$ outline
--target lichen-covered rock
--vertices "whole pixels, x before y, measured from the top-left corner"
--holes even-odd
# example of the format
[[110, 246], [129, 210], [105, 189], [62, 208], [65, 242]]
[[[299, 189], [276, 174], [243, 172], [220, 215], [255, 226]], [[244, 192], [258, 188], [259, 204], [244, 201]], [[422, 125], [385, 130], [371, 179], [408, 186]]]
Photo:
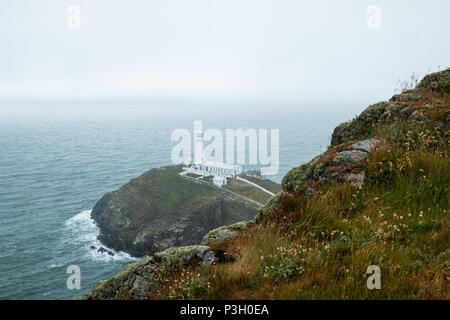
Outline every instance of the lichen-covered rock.
[[369, 139], [365, 140], [359, 141], [351, 145], [351, 148], [357, 150], [361, 150], [367, 152], [371, 152], [377, 145], [380, 141], [381, 140], [375, 139]]
[[411, 115], [410, 119], [411, 121], [411, 122], [419, 124], [430, 122], [430, 119], [424, 115], [421, 111], [417, 110], [415, 110]]
[[259, 223], [265, 216], [273, 211], [279, 204], [285, 193], [286, 192], [282, 191], [274, 195], [262, 206], [258, 209], [258, 213], [255, 217], [253, 221], [255, 222], [253, 223]]
[[231, 225], [225, 226], [220, 227], [212, 230], [202, 239], [202, 244], [206, 244], [228, 240], [236, 238], [239, 230], [245, 230], [253, 222], [249, 221], [243, 221]]
[[294, 192], [296, 188], [306, 185], [309, 179], [313, 179], [319, 176], [323, 168], [323, 164], [320, 161], [323, 155], [319, 155], [309, 162], [293, 168], [283, 177], [282, 182], [282, 187], [284, 191], [289, 192]]
[[342, 182], [348, 182], [354, 186], [362, 186], [365, 175], [363, 172], [363, 163], [369, 155], [381, 141], [377, 139], [368, 139], [355, 142], [352, 142], [329, 148], [326, 152], [316, 157], [310, 162], [291, 169], [285, 176], [282, 181], [283, 190], [289, 193], [306, 191], [313, 183]]
[[346, 165], [353, 162], [360, 161], [364, 160], [367, 156], [367, 152], [358, 150], [345, 150], [347, 151], [342, 151], [337, 153], [337, 154], [333, 159], [332, 161], [333, 165], [340, 166]]
[[390, 105], [388, 102], [381, 102], [376, 104], [372, 105], [367, 108], [357, 117], [351, 121], [343, 123], [337, 126], [334, 130], [331, 141], [331, 145], [335, 146], [346, 142], [354, 140], [358, 140], [362, 138], [368, 138], [375, 124], [379, 122], [382, 116]]
[[151, 275], [158, 267], [153, 257], [150, 257], [128, 265], [116, 275], [107, 280], [102, 280], [98, 281], [91, 291], [91, 292], [79, 298], [99, 300], [122, 299], [132, 298], [135, 299], [145, 299], [145, 296], [141, 293], [146, 290], [146, 281], [143, 279], [148, 279]]
[[[164, 250], [166, 251], [155, 253], [154, 255], [157, 260], [171, 265], [187, 265], [193, 262], [208, 262], [209, 256], [205, 254], [210, 251], [210, 247], [202, 245], [194, 245], [192, 246], [178, 247], [174, 247]], [[203, 259], [206, 258], [206, 260]]]
[[394, 95], [390, 100], [391, 101], [420, 101], [424, 100], [424, 98], [417, 94], [410, 92], [402, 92], [404, 93]]
[[[413, 125], [422, 125], [433, 120], [426, 115], [431, 110], [435, 109], [435, 105], [441, 107], [448, 103], [448, 93], [450, 89], [450, 68], [443, 71], [430, 74], [424, 77], [415, 89], [409, 90], [395, 95], [387, 102], [382, 102], [372, 105], [367, 108], [357, 117], [350, 121], [341, 124], [336, 127], [332, 135], [331, 144], [334, 146], [354, 140], [360, 140], [369, 138], [373, 134], [373, 130], [377, 124], [389, 124], [393, 125], [401, 121], [406, 121]], [[445, 102], [441, 99], [436, 99], [436, 95], [443, 97], [447, 96], [447, 102]], [[439, 123], [445, 122], [444, 119], [434, 119]], [[446, 113], [441, 110], [436, 113]]]
[[362, 171], [358, 173], [350, 173], [347, 177], [347, 182], [352, 186], [361, 188], [364, 182], [365, 177], [365, 173], [366, 172]]
[[418, 85], [416, 89], [419, 91], [423, 91], [430, 90], [438, 93], [443, 94], [450, 92], [450, 68], [439, 72], [437, 72], [426, 75], [423, 79]]
[[196, 267], [209, 265], [214, 262], [216, 258], [214, 252], [207, 246], [198, 245], [170, 248], [162, 252], [156, 253], [152, 256], [135, 263], [131, 263], [116, 275], [107, 280], [99, 280], [90, 293], [76, 299], [108, 300], [113, 299], [148, 299], [147, 293], [151, 290], [152, 284], [159, 279], [167, 275], [167, 270], [171, 270], [185, 266]]
[[315, 194], [315, 190], [313, 188], [309, 187], [305, 190], [305, 194], [308, 196], [311, 196]]

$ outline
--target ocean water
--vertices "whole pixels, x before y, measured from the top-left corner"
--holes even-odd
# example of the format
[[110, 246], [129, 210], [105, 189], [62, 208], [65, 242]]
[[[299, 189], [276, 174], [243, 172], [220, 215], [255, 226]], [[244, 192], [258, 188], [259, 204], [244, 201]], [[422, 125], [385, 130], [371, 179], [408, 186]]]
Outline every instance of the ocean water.
[[[228, 100], [224, 101], [185, 99], [133, 101], [52, 102], [2, 103], [0, 107], [0, 299], [70, 299], [88, 292], [98, 280], [109, 278], [135, 259], [120, 251], [113, 256], [99, 253], [89, 247], [102, 245], [97, 241], [98, 228], [90, 218], [90, 211], [103, 194], [119, 187], [148, 169], [170, 164], [171, 149], [176, 144], [169, 139], [174, 129], [183, 128], [193, 132], [194, 120], [202, 120], [204, 129], [213, 128], [224, 129], [280, 129], [280, 171], [271, 178], [279, 183], [289, 169], [310, 159], [326, 149], [334, 126], [357, 115], [367, 103], [359, 102], [321, 103], [317, 102]], [[68, 289], [66, 283], [68, 276], [67, 267], [75, 264], [81, 269], [81, 289]]]

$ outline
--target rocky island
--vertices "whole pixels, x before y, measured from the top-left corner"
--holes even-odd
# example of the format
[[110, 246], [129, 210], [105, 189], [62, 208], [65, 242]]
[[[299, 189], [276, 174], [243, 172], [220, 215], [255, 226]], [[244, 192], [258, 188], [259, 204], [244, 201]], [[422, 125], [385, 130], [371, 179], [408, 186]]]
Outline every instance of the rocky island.
[[[143, 256], [175, 246], [196, 244], [201, 242], [202, 238], [212, 229], [225, 225], [245, 220], [253, 219], [261, 202], [268, 199], [268, 195], [249, 185], [244, 185], [240, 188], [238, 182], [231, 178], [229, 185], [224, 188], [218, 188], [204, 179], [197, 179], [180, 176], [182, 165], [151, 169], [137, 178], [133, 179], [118, 190], [106, 194], [97, 202], [92, 211], [91, 216], [96, 222], [100, 230], [99, 240], [108, 247], [127, 252], [134, 256]], [[265, 184], [269, 183], [272, 188], [281, 189], [277, 184], [268, 180], [262, 180]]]
[[[450, 68], [443, 71], [427, 75], [414, 89], [406, 90], [386, 101], [369, 106], [358, 117], [335, 128], [328, 150], [308, 163], [300, 164], [285, 175], [282, 182], [283, 190], [272, 197], [259, 209], [255, 219], [211, 230], [197, 245], [168, 248], [130, 265], [108, 280], [99, 281], [82, 299], [448, 299], [449, 241], [449, 169]], [[103, 226], [103, 240], [125, 249], [145, 238], [138, 235], [149, 226], [138, 231], [131, 221], [132, 216], [123, 215], [125, 203], [142, 191], [138, 182], [131, 182], [116, 199], [114, 194], [105, 196], [93, 213], [93, 217]], [[205, 217], [210, 217], [208, 228], [226, 222], [219, 205], [197, 204], [193, 201], [185, 207], [198, 209]], [[168, 212], [170, 217], [180, 217], [171, 205], [183, 203], [182, 195], [175, 197], [158, 194], [162, 203], [156, 212]], [[366, 272], [371, 265], [378, 265], [381, 271], [382, 290], [368, 290]], [[140, 195], [136, 200], [135, 218], [142, 219], [145, 212], [142, 208], [149, 206]], [[122, 236], [116, 231], [117, 225], [130, 232]], [[210, 193], [212, 198], [218, 197], [214, 202], [223, 203], [222, 195]], [[161, 241], [148, 240], [153, 246]], [[236, 213], [230, 220], [240, 219]]]

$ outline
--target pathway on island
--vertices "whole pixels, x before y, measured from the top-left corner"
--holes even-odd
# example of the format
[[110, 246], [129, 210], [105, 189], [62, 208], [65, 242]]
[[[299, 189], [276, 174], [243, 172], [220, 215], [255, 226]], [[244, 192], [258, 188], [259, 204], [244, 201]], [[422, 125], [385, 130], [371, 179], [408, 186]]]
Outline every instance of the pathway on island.
[[251, 185], [262, 190], [263, 191], [271, 195], [272, 197], [274, 194], [274, 193], [262, 187], [257, 184], [250, 181], [246, 179], [242, 178], [238, 176], [234, 179], [236, 179], [243, 182]]
[[[274, 195], [274, 193], [264, 188], [259, 185], [241, 177], [237, 176], [236, 175], [235, 179], [253, 186], [267, 193], [272, 196]], [[204, 175], [202, 175], [198, 177], [195, 178], [187, 175], [189, 173], [199, 174], [194, 172], [190, 172], [187, 170], [179, 173], [179, 175], [184, 176], [182, 177], [187, 177], [191, 179], [198, 180], [203, 182], [203, 181], [199, 179], [204, 178]]]
[[258, 207], [264, 205], [257, 201], [249, 198], [237, 193], [227, 189], [220, 187], [217, 186], [210, 182], [203, 180], [199, 180], [198, 178], [194, 178], [182, 173], [179, 173], [180, 176], [188, 180], [205, 184], [215, 188], [217, 188], [241, 198], [249, 202], [257, 205]]

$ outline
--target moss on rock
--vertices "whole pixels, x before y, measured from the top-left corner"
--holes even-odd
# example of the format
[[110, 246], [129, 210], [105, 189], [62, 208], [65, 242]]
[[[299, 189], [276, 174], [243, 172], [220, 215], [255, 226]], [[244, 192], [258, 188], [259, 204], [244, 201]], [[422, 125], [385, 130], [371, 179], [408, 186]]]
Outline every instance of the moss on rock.
[[192, 246], [178, 247], [173, 247], [137, 262], [128, 265], [116, 275], [107, 280], [99, 280], [90, 293], [76, 299], [83, 300], [137, 299], [147, 299], [145, 292], [151, 290], [150, 285], [166, 277], [169, 271], [185, 266], [190, 266], [206, 265], [212, 262], [215, 257], [209, 246], [197, 245]]
[[378, 124], [394, 124], [402, 120], [406, 120], [415, 125], [421, 125], [425, 122], [429, 122], [431, 120], [426, 116], [427, 110], [434, 108], [428, 103], [444, 106], [446, 102], [437, 100], [433, 98], [437, 95], [446, 99], [448, 104], [448, 93], [450, 89], [450, 68], [443, 71], [430, 74], [425, 76], [415, 89], [409, 90], [393, 96], [389, 102], [382, 102], [372, 105], [367, 108], [357, 117], [350, 121], [341, 124], [336, 127], [332, 135], [331, 145], [335, 146], [349, 141], [369, 138], [373, 133], [373, 128]]
[[354, 140], [358, 140], [370, 137], [374, 125], [380, 121], [382, 116], [390, 105], [388, 102], [381, 102], [376, 104], [375, 104], [368, 107], [357, 117], [351, 121], [343, 123], [337, 126], [332, 134], [331, 145], [335, 146], [346, 142]]
[[258, 209], [258, 214], [255, 216], [254, 221], [255, 223], [259, 223], [266, 215], [274, 211], [274, 210], [280, 203], [283, 197], [286, 193], [283, 191], [280, 192], [274, 195], [262, 206]]
[[442, 71], [429, 74], [424, 77], [417, 87], [417, 90], [429, 90], [443, 94], [450, 92], [450, 68], [447, 69]]
[[208, 246], [200, 245], [195, 245], [191, 246], [179, 247], [174, 247], [164, 250], [166, 251], [155, 253], [154, 255], [157, 259], [164, 263], [171, 265], [186, 265], [190, 263], [194, 259], [202, 260], [205, 255], [210, 249]]
[[137, 277], [140, 276], [148, 277], [156, 268], [155, 262], [153, 257], [149, 257], [137, 262], [129, 264], [116, 275], [107, 280], [99, 280], [90, 293], [81, 298], [99, 300], [105, 300], [119, 298], [126, 298], [131, 295], [133, 295], [133, 289], [137, 289], [134, 283]]
[[208, 244], [210, 243], [233, 239], [237, 237], [238, 233], [237, 231], [244, 230], [253, 222], [249, 221], [242, 221], [231, 225], [223, 226], [212, 230], [202, 239], [202, 244]]
[[283, 177], [282, 182], [282, 186], [283, 190], [287, 192], [291, 192], [298, 191], [298, 188], [302, 187], [306, 184], [308, 180], [313, 179], [313, 177], [319, 177], [323, 169], [323, 164], [319, 161], [323, 155], [319, 155], [309, 162], [293, 168]]
[[322, 184], [332, 182], [338, 182], [342, 183], [349, 182], [353, 185], [357, 186], [361, 186], [365, 175], [360, 173], [364, 170], [364, 161], [381, 141], [378, 139], [369, 139], [359, 141], [346, 143], [336, 147], [332, 147], [322, 154], [316, 157], [310, 162], [291, 169], [285, 176], [282, 181], [283, 191], [290, 193], [297, 193], [304, 192], [312, 195], [315, 192], [306, 192], [308, 188], [313, 187], [318, 184]]

